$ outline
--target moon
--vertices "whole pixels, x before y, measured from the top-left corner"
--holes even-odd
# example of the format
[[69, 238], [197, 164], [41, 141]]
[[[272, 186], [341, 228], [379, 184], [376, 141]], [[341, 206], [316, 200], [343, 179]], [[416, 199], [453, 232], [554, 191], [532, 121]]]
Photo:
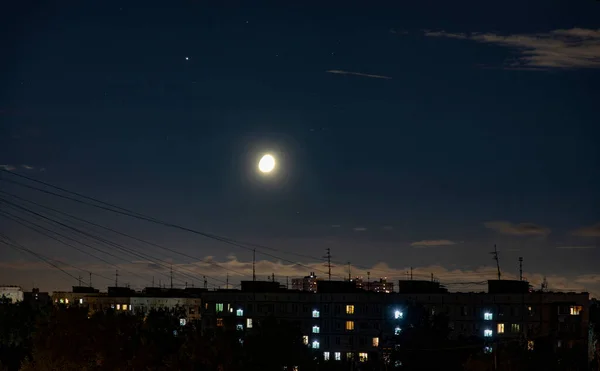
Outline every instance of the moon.
[[272, 155], [268, 154], [265, 154], [260, 160], [258, 166], [259, 170], [263, 173], [268, 173], [272, 172], [275, 167], [275, 159]]

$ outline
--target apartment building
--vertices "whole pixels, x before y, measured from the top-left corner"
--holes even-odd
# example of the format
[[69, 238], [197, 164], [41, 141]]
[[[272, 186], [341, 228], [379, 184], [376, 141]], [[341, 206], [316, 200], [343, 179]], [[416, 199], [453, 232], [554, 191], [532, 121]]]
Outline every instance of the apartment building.
[[304, 344], [322, 354], [324, 360], [363, 362], [383, 359], [388, 351], [395, 346], [395, 339], [402, 331], [406, 308], [412, 303], [423, 305], [431, 314], [444, 313], [448, 316], [453, 336], [475, 336], [489, 341], [489, 352], [495, 345], [517, 339], [529, 349], [534, 349], [536, 340], [543, 337], [552, 339], [555, 349], [579, 347], [587, 352], [589, 315], [588, 311], [589, 295], [584, 293], [533, 292], [526, 281], [488, 281], [488, 292], [474, 293], [449, 293], [436, 281], [399, 281], [399, 292], [386, 294], [357, 289], [355, 282], [319, 281], [316, 292], [283, 289], [277, 282], [242, 282], [241, 290], [226, 290], [208, 291], [204, 293], [201, 314], [203, 329], [222, 327], [240, 331], [240, 338], [262, 319], [272, 316], [299, 324], [303, 333]]

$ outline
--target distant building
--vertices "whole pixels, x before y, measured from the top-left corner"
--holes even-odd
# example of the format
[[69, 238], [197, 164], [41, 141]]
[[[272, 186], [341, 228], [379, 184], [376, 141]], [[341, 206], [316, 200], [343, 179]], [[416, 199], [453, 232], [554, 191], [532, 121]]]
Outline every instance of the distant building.
[[40, 292], [38, 288], [33, 288], [31, 292], [24, 292], [24, 302], [25, 302], [33, 306], [43, 306], [47, 305], [51, 303], [51, 299], [49, 293], [45, 292]]
[[317, 288], [317, 277], [314, 272], [311, 272], [309, 276], [305, 276], [304, 278], [298, 278], [292, 279], [292, 289], [294, 290], [305, 291], [316, 292]]
[[369, 281], [371, 280], [364, 281], [363, 277], [357, 277], [351, 280], [356, 283], [357, 288], [367, 291], [370, 291], [384, 293], [390, 293], [394, 292], [394, 283], [391, 281], [389, 281], [385, 278], [381, 278], [377, 281]]
[[24, 295], [23, 291], [20, 286], [7, 285], [5, 286], [0, 286], [0, 299], [10, 301], [11, 303], [15, 303], [23, 301]]

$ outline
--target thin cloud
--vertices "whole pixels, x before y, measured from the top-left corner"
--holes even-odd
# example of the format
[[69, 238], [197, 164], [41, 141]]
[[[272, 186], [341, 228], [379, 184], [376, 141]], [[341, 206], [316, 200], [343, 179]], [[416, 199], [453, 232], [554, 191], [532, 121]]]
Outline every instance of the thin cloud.
[[524, 223], [514, 224], [510, 222], [506, 221], [492, 221], [486, 222], [484, 224], [486, 228], [491, 229], [499, 233], [508, 235], [521, 236], [546, 236], [551, 232], [549, 228], [532, 223]]
[[430, 247], [449, 246], [454, 245], [457, 243], [455, 242], [450, 240], [444, 239], [442, 240], [426, 240], [418, 241], [411, 243], [411, 246], [416, 247], [424, 248], [425, 247]]
[[588, 245], [586, 246], [561, 246], [555, 247], [558, 249], [593, 249], [597, 247], [595, 246]]
[[360, 232], [366, 231], [368, 229], [365, 227], [356, 227], [352, 229], [355, 231]]
[[1, 166], [0, 164], [0, 169], [3, 169], [8, 171], [12, 171], [16, 170], [16, 167], [12, 165], [8, 164], [2, 164]]
[[492, 44], [511, 49], [518, 54], [516, 60], [507, 62], [504, 67], [508, 69], [525, 69], [538, 70], [561, 69], [592, 68], [600, 68], [600, 30], [576, 28], [570, 29], [560, 29], [542, 33], [503, 35], [492, 33], [453, 33], [442, 31], [433, 31], [425, 30], [424, 35], [430, 37], [436, 37], [466, 40], [482, 43]]
[[27, 170], [32, 170], [36, 169], [34, 167], [30, 165], [23, 164], [21, 165], [22, 167], [23, 168]]
[[365, 77], [371, 78], [382, 79], [392, 79], [391, 77], [382, 75], [368, 74], [356, 72], [340, 70], [327, 70], [326, 72], [328, 73], [345, 75], [349, 75]]
[[600, 222], [590, 226], [585, 226], [578, 229], [574, 231], [573, 232], [572, 234], [576, 236], [589, 237], [600, 237]]

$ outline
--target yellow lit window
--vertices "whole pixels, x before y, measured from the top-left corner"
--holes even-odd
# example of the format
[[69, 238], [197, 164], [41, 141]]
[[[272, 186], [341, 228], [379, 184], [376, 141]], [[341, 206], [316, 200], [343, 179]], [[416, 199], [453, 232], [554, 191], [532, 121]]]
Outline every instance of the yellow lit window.
[[497, 326], [497, 333], [500, 334], [504, 333], [504, 324], [502, 323], [498, 323]]
[[527, 350], [531, 351], [534, 350], [534, 341], [532, 340], [528, 340], [527, 345]]
[[571, 306], [570, 309], [570, 315], [579, 315], [582, 310], [582, 306]]
[[309, 338], [306, 334], [304, 337], [303, 335], [303, 343], [304, 345], [308, 345], [309, 343]]
[[372, 340], [372, 343], [373, 347], [378, 347], [379, 345], [379, 339], [378, 337], [374, 337]]
[[359, 353], [359, 362], [367, 362], [368, 360], [368, 353]]
[[217, 318], [217, 325], [218, 327], [222, 327], [223, 325], [223, 319], [221, 318]]
[[249, 329], [253, 327], [253, 322], [251, 318], [247, 318], [246, 321], [246, 327]]
[[354, 314], [354, 305], [346, 305], [346, 314]]
[[122, 310], [127, 310], [128, 309], [128, 305], [127, 304], [123, 304], [122, 306]]
[[117, 304], [116, 307], [117, 310], [120, 310], [121, 309], [121, 305], [119, 304]]
[[354, 321], [346, 321], [346, 330], [350, 331], [354, 330]]

